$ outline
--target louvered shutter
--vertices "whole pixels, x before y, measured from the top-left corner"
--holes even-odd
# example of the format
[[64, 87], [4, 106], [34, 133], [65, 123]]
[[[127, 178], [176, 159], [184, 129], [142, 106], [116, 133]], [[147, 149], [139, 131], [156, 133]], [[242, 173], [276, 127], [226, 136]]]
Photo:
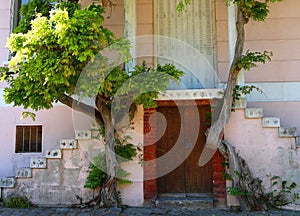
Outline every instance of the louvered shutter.
[[[173, 63], [179, 68], [185, 71], [185, 75], [181, 81], [184, 85], [186, 87], [190, 89], [209, 88], [213, 88], [215, 81], [215, 44], [214, 40], [215, 30], [214, 0], [197, 0], [191, 1], [191, 5], [187, 7], [187, 12], [178, 13], [176, 9], [179, 0], [155, 0], [155, 15], [156, 19], [155, 24], [156, 34], [165, 37], [158, 37], [156, 41], [156, 60], [158, 64]], [[173, 89], [185, 88], [182, 86], [178, 86], [173, 83], [170, 88]], [[169, 39], [171, 38], [174, 38], [178, 40]], [[189, 45], [184, 45], [185, 42]]]

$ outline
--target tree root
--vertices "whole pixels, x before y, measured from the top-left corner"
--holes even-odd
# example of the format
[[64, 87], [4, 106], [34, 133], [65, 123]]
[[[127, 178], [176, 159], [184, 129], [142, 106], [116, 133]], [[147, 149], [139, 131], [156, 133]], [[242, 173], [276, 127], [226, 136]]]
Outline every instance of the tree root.
[[243, 209], [254, 211], [267, 210], [271, 208], [272, 204], [267, 198], [267, 194], [264, 193], [262, 185], [261, 186], [262, 180], [253, 177], [249, 168], [245, 160], [240, 156], [236, 153], [235, 149], [231, 144], [224, 140], [219, 145], [220, 154], [221, 153], [229, 163], [229, 172], [233, 183], [233, 187], [238, 188], [240, 192], [244, 193], [245, 195], [238, 196], [242, 210]]

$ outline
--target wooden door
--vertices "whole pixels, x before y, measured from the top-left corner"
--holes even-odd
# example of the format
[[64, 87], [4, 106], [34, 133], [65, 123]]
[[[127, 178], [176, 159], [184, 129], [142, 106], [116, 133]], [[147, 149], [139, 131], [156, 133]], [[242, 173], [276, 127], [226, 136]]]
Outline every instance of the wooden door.
[[[211, 162], [202, 167], [198, 167], [198, 161], [205, 144], [205, 132], [208, 127], [208, 115], [210, 110], [208, 105], [200, 105], [196, 108], [195, 106], [184, 106], [180, 107], [176, 106], [172, 106], [168, 107], [164, 106], [158, 108], [158, 112], [164, 115], [167, 122], [166, 130], [163, 135], [157, 143], [157, 157], [161, 157], [172, 149], [177, 141], [182, 147], [182, 151], [175, 156], [179, 159], [186, 158], [178, 167], [171, 172], [157, 179], [158, 187], [158, 192], [160, 196], [176, 194], [176, 196], [198, 196], [210, 194], [212, 193], [212, 169]], [[162, 120], [157, 120], [157, 130], [162, 130]], [[163, 168], [164, 164], [158, 164], [157, 171], [160, 172]]]

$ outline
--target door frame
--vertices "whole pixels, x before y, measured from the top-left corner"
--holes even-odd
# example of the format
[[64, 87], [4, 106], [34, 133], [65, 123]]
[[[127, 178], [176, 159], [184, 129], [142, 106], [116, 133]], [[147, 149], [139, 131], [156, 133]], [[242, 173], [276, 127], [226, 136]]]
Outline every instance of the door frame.
[[[152, 126], [156, 125], [156, 121], [155, 118], [151, 118], [151, 124], [150, 121], [150, 117], [158, 110], [155, 108], [148, 109], [144, 109], [144, 134], [151, 134], [144, 137], [144, 159], [145, 163], [144, 168], [144, 200], [146, 204], [156, 199], [158, 195], [156, 173], [156, 166], [155, 162], [147, 165], [147, 161], [155, 161], [156, 157], [156, 142], [155, 144], [156, 136], [156, 128]], [[223, 178], [223, 172], [224, 168], [222, 164], [224, 160], [223, 156], [217, 151], [214, 155], [212, 159], [213, 189], [213, 194], [214, 206], [226, 206], [226, 182]], [[192, 104], [201, 105], [209, 105], [211, 101], [207, 99], [201, 100], [191, 100], [193, 101], [185, 100], [179, 100], [175, 102], [168, 100], [161, 101], [157, 101], [158, 106], [169, 106], [188, 105]]]

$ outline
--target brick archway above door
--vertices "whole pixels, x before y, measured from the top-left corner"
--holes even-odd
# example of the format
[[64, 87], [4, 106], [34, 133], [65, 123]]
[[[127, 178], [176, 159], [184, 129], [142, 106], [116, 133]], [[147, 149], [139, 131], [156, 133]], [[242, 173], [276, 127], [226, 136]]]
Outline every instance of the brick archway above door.
[[[160, 168], [159, 164], [155, 163], [158, 151], [157, 148], [164, 148], [162, 143], [168, 139], [168, 135], [157, 141], [156, 135], [159, 129], [157, 119], [150, 116], [159, 111], [164, 115], [169, 115], [170, 122], [172, 125], [172, 118], [176, 119], [175, 115], [177, 106], [184, 107], [183, 109], [186, 114], [187, 121], [192, 121], [192, 114], [188, 107], [196, 104], [199, 110], [199, 114], [202, 115], [202, 129], [201, 134], [206, 128], [203, 118], [207, 110], [202, 108], [208, 108], [210, 104], [210, 100], [199, 100], [191, 102], [186, 100], [184, 101], [158, 101], [158, 109], [145, 109], [144, 114], [144, 134], [148, 134], [144, 140], [144, 158], [145, 162], [144, 171], [144, 197], [146, 202], [155, 199], [159, 194], [170, 193], [179, 193], [184, 194], [195, 193], [199, 194], [204, 193], [213, 195], [215, 205], [225, 205], [225, 199], [226, 195], [225, 191], [226, 187], [226, 183], [222, 178], [222, 166], [223, 158], [217, 151], [216, 153], [208, 165], [204, 168], [197, 167], [196, 162], [205, 142], [205, 137], [199, 136], [197, 145], [195, 145], [194, 150], [180, 166], [170, 173], [160, 178], [156, 179], [157, 172]], [[192, 124], [189, 124], [185, 132], [187, 136], [192, 130]], [[169, 134], [174, 130], [174, 126], [167, 128]], [[148, 166], [147, 161], [152, 161]], [[169, 146], [164, 150], [168, 150]], [[204, 175], [205, 171], [208, 175]], [[169, 112], [175, 112], [173, 114]]]

